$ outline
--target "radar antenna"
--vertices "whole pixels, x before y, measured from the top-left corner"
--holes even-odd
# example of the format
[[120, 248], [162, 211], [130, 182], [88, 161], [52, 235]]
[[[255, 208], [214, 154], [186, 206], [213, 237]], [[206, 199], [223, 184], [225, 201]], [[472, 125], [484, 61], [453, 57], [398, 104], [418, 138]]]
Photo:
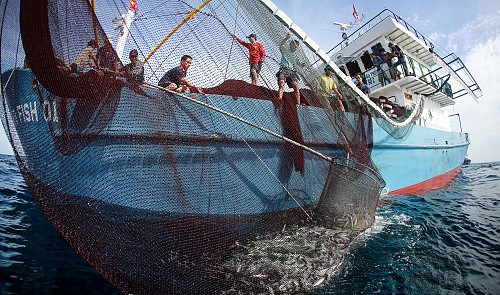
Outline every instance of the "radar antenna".
[[345, 41], [345, 45], [348, 45], [349, 41], [347, 33], [346, 33], [348, 29], [350, 29], [352, 27], [352, 23], [346, 24], [338, 22], [333, 22], [334, 25], [338, 25], [343, 33], [342, 32], [342, 37]]

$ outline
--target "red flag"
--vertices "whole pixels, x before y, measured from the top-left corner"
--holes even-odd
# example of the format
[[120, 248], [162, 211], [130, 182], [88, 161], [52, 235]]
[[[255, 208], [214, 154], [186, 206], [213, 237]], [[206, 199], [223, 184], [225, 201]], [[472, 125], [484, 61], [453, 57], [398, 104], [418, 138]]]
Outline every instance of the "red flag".
[[356, 20], [360, 21], [359, 20], [359, 16], [355, 7], [354, 2], [353, 5], [353, 16], [355, 19]]
[[138, 10], [138, 5], [136, 0], [130, 0], [130, 3], [129, 8], [134, 11], [137, 12]]

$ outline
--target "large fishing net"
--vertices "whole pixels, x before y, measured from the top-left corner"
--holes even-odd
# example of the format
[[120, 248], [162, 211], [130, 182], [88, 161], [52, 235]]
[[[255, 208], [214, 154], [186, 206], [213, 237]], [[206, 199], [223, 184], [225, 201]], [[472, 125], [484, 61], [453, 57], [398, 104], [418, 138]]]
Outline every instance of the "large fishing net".
[[[126, 12], [135, 1], [96, 1], [94, 8], [89, 1], [8, 0], [1, 3], [1, 22], [2, 122], [26, 182], [45, 215], [74, 249], [105, 277], [124, 292], [138, 294], [181, 293], [185, 294], [218, 293], [304, 292], [323, 285], [336, 275], [352, 240], [372, 224], [379, 195], [385, 184], [371, 163], [372, 119], [358, 92], [334, 75], [345, 105], [349, 100], [349, 109], [344, 112], [335, 95], [324, 94], [317, 81], [330, 60], [324, 60], [312, 41], [283, 15], [276, 15], [273, 4], [256, 1], [212, 1], [187, 18], [200, 5], [201, 1], [141, 1], [130, 27], [120, 19], [114, 21], [117, 30], [113, 29], [112, 20]], [[182, 55], [190, 55], [193, 63], [185, 75], [192, 84], [189, 92], [177, 92], [157, 85], [165, 72], [180, 65]], [[250, 84], [249, 50], [238, 43], [234, 36], [244, 39], [253, 32], [267, 53], [256, 85]], [[292, 88], [285, 84], [283, 98], [279, 100], [277, 75], [284, 53], [298, 80], [299, 105]], [[120, 69], [129, 62], [125, 57], [135, 48], [144, 66], [144, 83], [138, 83]], [[98, 53], [97, 63], [90, 59], [82, 67], [76, 62], [85, 48], [96, 44], [89, 52]], [[116, 38], [129, 30], [130, 36], [122, 49], [115, 50]]]

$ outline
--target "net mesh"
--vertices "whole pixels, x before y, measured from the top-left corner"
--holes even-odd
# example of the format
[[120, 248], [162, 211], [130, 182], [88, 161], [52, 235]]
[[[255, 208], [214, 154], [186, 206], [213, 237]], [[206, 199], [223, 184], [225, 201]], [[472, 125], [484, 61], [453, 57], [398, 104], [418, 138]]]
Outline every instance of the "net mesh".
[[[203, 293], [302, 292], [321, 286], [333, 277], [352, 238], [371, 225], [383, 182], [371, 163], [372, 119], [365, 106], [352, 102], [348, 112], [341, 111], [335, 98], [322, 92], [316, 80], [324, 71], [325, 63], [299, 38], [292, 34], [288, 37], [289, 30], [261, 1], [212, 1], [182, 26], [148, 59], [149, 53], [199, 5], [199, 1], [141, 1], [124, 52], [136, 49], [144, 66], [144, 83], [140, 85], [119, 70], [127, 63], [112, 47], [110, 34], [121, 34], [109, 28], [112, 19], [126, 11], [129, 3], [118, 1], [99, 1], [94, 10], [88, 1], [1, 1], [2, 23], [0, 57], [0, 70], [2, 74], [2, 122], [30, 191], [49, 220], [75, 250], [106, 278], [124, 292], [137, 294], [168, 293], [198, 294]], [[275, 272], [279, 265], [274, 256], [253, 260], [239, 248], [267, 245], [273, 241], [268, 253], [305, 251], [316, 261], [328, 262], [321, 267], [329, 271], [318, 273], [316, 267], [293, 273], [297, 276], [307, 273], [308, 280], [288, 279], [290, 274]], [[192, 55], [193, 62], [186, 75], [189, 81], [204, 92], [179, 93], [156, 86], [166, 70], [179, 66], [181, 55]], [[293, 90], [287, 86], [280, 101], [277, 77], [282, 55], [279, 45], [287, 45], [297, 40], [298, 47], [289, 60], [297, 76], [300, 101], [297, 105]], [[250, 83], [249, 51], [235, 40], [234, 35], [243, 37], [255, 33], [267, 52], [256, 86]], [[303, 241], [310, 241], [311, 230], [290, 244], [290, 238], [302, 232], [304, 227], [328, 237], [322, 247], [332, 250], [328, 255]], [[100, 52], [97, 64], [89, 58], [80, 70], [72, 67], [92, 39], [98, 45], [91, 51]], [[335, 80], [346, 101], [360, 101], [357, 93], [341, 80]], [[260, 265], [258, 274], [249, 265]]]

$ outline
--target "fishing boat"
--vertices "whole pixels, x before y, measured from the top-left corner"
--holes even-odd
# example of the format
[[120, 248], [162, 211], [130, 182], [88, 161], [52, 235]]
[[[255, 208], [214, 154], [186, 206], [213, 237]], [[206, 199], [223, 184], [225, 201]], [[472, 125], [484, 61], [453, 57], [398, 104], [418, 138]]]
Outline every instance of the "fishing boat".
[[[136, 0], [126, 4], [94, 1], [23, 0], [3, 3], [0, 60], [2, 79], [2, 121], [21, 171], [32, 194], [47, 218], [77, 252], [114, 285], [128, 293], [221, 293], [223, 289], [236, 292], [223, 266], [237, 243], [294, 226], [309, 225], [364, 231], [373, 223], [379, 195], [389, 193], [409, 193], [444, 185], [458, 170], [469, 145], [466, 133], [450, 131], [441, 107], [452, 104], [452, 94], [443, 92], [444, 86], [421, 82], [426, 77], [414, 72], [381, 88], [371, 80], [373, 70], [366, 66], [361, 71], [372, 90], [368, 97], [354, 83], [350, 67], [367, 47], [390, 40], [399, 44], [407, 57], [434, 75], [428, 56], [440, 57], [391, 16], [332, 54], [323, 50], [270, 1], [177, 1], [141, 3], [141, 15]], [[244, 36], [254, 33], [267, 49], [257, 85], [249, 83], [248, 50], [237, 42], [237, 35]], [[190, 55], [193, 62], [186, 74], [193, 86], [187, 94], [157, 85], [166, 70], [178, 66], [183, 55]], [[138, 83], [119, 70], [127, 62], [122, 56], [134, 49], [139, 52], [145, 71], [144, 83]], [[72, 65], [86, 45], [108, 50], [106, 56], [116, 62], [116, 67], [106, 68], [107, 62], [97, 59], [76, 70]], [[345, 109], [320, 87], [317, 81], [328, 65], [333, 69]], [[298, 77], [280, 97], [276, 73], [286, 66]], [[332, 277], [322, 277], [304, 287], [303, 291], [326, 284]], [[460, 70], [445, 62], [441, 68], [460, 78]], [[259, 286], [272, 275], [259, 275], [251, 279]], [[427, 55], [417, 55], [408, 49], [427, 50]]]
[[[425, 34], [417, 30], [402, 18], [390, 10], [386, 9], [365, 22], [357, 18], [354, 24], [344, 24], [338, 23], [343, 31], [343, 40], [328, 52], [343, 73], [354, 79], [356, 74], [361, 74], [370, 91], [369, 98], [380, 107], [374, 117], [374, 133], [372, 157], [376, 167], [386, 182], [384, 193], [393, 194], [417, 194], [427, 190], [445, 187], [458, 172], [466, 155], [470, 142], [468, 134], [462, 131], [459, 114], [448, 114], [446, 107], [455, 105], [456, 98], [468, 95], [477, 101], [482, 95], [480, 87], [459, 57], [453, 53], [442, 53]], [[412, 119], [403, 123], [397, 119], [417, 101], [421, 104], [421, 108]], [[370, 53], [380, 56], [383, 50], [390, 56], [378, 69], [375, 65]], [[452, 130], [452, 120], [458, 120], [460, 130]], [[347, 27], [360, 27], [347, 35]], [[400, 55], [396, 57], [392, 48], [396, 48]]]

